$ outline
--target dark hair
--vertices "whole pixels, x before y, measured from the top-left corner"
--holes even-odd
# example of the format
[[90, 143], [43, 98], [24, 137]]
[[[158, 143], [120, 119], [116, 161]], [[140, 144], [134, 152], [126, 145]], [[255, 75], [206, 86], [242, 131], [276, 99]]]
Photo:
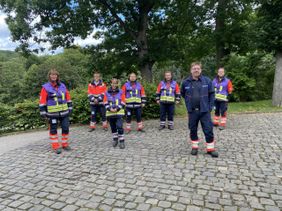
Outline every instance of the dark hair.
[[117, 77], [113, 77], [111, 80], [111, 84], [115, 79], [119, 84], [119, 79]]
[[171, 75], [171, 80], [173, 80], [173, 75], [172, 71], [168, 70], [167, 69], [164, 73], [164, 77], [165, 79], [165, 74], [168, 73], [172, 74]]
[[130, 72], [128, 75], [128, 80], [130, 80], [130, 77], [133, 73], [137, 78], [137, 73], [133, 72]]

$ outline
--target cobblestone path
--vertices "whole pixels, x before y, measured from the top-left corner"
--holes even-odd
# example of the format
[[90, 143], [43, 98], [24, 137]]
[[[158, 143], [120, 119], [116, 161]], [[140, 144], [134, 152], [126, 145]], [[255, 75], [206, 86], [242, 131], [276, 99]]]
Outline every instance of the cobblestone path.
[[[266, 210], [282, 210], [282, 113], [267, 114], [230, 115], [227, 130], [221, 131], [215, 129], [219, 158], [212, 158], [205, 153], [202, 141], [200, 146], [201, 150], [198, 156], [194, 157], [190, 155], [190, 143], [188, 143], [187, 119], [176, 119], [174, 132], [167, 130], [158, 132], [158, 121], [153, 120], [145, 122], [147, 132], [141, 133], [133, 132], [126, 136], [126, 149], [111, 148], [111, 132], [104, 132], [99, 128], [94, 132], [88, 134], [88, 127], [77, 127], [71, 129], [71, 141], [72, 151], [57, 155], [51, 151], [46, 130], [46, 138], [38, 137], [38, 141], [0, 155], [0, 210], [33, 210], [37, 211], [58, 210], [69, 211], [80, 210], [150, 210], [154, 211], [185, 210], [225, 210], [229, 211]], [[200, 136], [203, 141], [203, 136], [200, 131]]]

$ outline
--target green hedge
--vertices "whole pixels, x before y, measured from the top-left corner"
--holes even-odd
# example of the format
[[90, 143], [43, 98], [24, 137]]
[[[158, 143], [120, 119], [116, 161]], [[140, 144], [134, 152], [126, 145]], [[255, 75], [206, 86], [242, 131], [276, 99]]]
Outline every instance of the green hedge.
[[38, 101], [26, 100], [26, 101], [22, 103], [18, 103], [13, 106], [8, 106], [4, 104], [0, 104], [0, 134], [8, 132], [25, 130], [45, 127], [48, 124], [39, 116]]
[[[30, 129], [41, 128], [47, 127], [47, 122], [40, 117], [39, 113], [38, 104], [38, 100], [27, 100], [23, 102], [15, 104], [14, 106], [9, 106], [4, 104], [0, 104], [0, 134], [16, 131], [21, 131]], [[83, 88], [77, 88], [79, 89], [72, 90], [71, 93], [73, 104], [74, 109], [71, 118], [71, 123], [80, 124], [88, 124], [90, 120], [90, 108], [87, 96], [87, 89]], [[156, 84], [145, 83], [144, 85], [147, 97], [147, 104], [144, 109], [143, 114], [143, 119], [150, 119], [159, 118], [159, 105], [155, 101]]]

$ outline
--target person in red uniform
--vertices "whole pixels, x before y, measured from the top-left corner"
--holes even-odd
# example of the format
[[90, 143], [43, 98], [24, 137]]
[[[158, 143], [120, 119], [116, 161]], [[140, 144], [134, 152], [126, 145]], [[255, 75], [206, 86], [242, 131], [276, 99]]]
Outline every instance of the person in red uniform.
[[88, 84], [88, 97], [90, 102], [91, 114], [90, 128], [89, 132], [96, 130], [97, 114], [100, 113], [102, 120], [102, 126], [104, 130], [107, 130], [108, 128], [106, 117], [106, 112], [105, 107], [103, 103], [103, 100], [105, 93], [107, 90], [106, 84], [101, 80], [100, 74], [99, 72], [95, 72], [93, 76], [94, 77], [92, 82]]
[[137, 77], [135, 73], [133, 73], [133, 72], [129, 74], [129, 80], [123, 85], [122, 90], [125, 95], [126, 99], [126, 130], [125, 128], [126, 133], [130, 133], [131, 129], [131, 119], [133, 114], [135, 113], [136, 118], [137, 122], [137, 131], [139, 131], [144, 132], [143, 128], [144, 128], [141, 115], [142, 115], [142, 109], [145, 105], [146, 101], [146, 97], [144, 87], [137, 81]]
[[226, 77], [225, 76], [225, 71], [224, 67], [220, 67], [218, 70], [217, 76], [215, 77], [213, 81], [213, 85], [215, 88], [215, 111], [214, 122], [214, 126], [219, 126], [219, 129], [222, 130], [226, 127], [227, 117], [228, 99], [228, 95], [230, 95], [231, 94], [233, 90], [233, 86], [231, 80]]
[[118, 88], [119, 82], [120, 81], [116, 78], [112, 78], [111, 82], [111, 86], [107, 91], [104, 96], [104, 102], [106, 110], [106, 115], [110, 125], [112, 133], [113, 139], [112, 143], [114, 148], [115, 147], [119, 144], [119, 149], [124, 149], [125, 147], [123, 124], [124, 108], [125, 104], [125, 96], [122, 90]]
[[[49, 137], [50, 138], [53, 150], [59, 155], [63, 149], [67, 151], [71, 150], [68, 142], [69, 130], [69, 117], [72, 111], [72, 103], [71, 98], [69, 92], [64, 84], [60, 81], [59, 72], [55, 69], [51, 69], [48, 74], [48, 82], [44, 84], [41, 90], [39, 103], [40, 115], [44, 118], [48, 118], [50, 126]], [[62, 137], [60, 144], [57, 131], [58, 122], [60, 121], [62, 129]]]
[[159, 83], [156, 93], [156, 100], [159, 105], [160, 103], [160, 125], [159, 130], [163, 130], [165, 128], [166, 118], [167, 116], [168, 122], [168, 129], [173, 130], [174, 128], [174, 123], [173, 119], [175, 107], [175, 102], [177, 105], [180, 101], [180, 90], [179, 86], [176, 81], [175, 82], [172, 78], [172, 72], [170, 71], [166, 71], [164, 77], [165, 75], [165, 79]]

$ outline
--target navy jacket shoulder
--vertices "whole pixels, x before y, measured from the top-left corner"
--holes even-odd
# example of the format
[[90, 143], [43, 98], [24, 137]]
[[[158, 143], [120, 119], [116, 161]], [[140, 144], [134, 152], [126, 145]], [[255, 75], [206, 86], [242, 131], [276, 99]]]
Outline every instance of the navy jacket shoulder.
[[[199, 79], [201, 82], [201, 90], [200, 111], [203, 112], [208, 112], [212, 110], [214, 103], [214, 88], [211, 79], [208, 78], [208, 77], [201, 75]], [[191, 101], [193, 88], [192, 85], [192, 77], [190, 76], [183, 81], [181, 87], [181, 95], [185, 100], [186, 107], [188, 112], [192, 112], [192, 108]]]

